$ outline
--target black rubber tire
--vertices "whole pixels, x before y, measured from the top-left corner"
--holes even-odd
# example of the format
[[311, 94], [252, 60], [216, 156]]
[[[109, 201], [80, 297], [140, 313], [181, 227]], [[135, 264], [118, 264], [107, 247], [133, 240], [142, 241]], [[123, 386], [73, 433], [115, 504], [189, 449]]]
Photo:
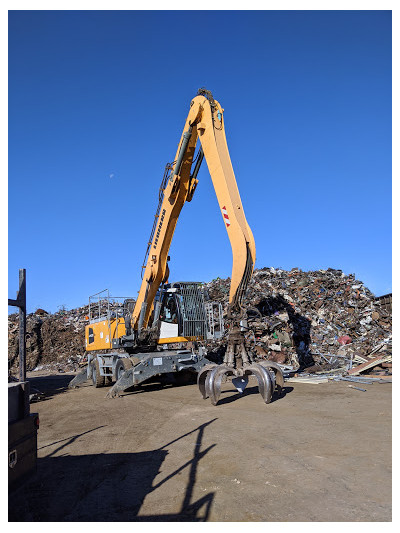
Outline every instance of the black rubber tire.
[[132, 362], [127, 358], [119, 358], [116, 364], [115, 369], [115, 373], [116, 381], [119, 381], [118, 380], [124, 372], [133, 366]]
[[100, 375], [100, 367], [97, 358], [95, 358], [95, 359], [92, 366], [92, 380], [93, 384], [96, 388], [103, 387], [105, 383], [105, 377]]

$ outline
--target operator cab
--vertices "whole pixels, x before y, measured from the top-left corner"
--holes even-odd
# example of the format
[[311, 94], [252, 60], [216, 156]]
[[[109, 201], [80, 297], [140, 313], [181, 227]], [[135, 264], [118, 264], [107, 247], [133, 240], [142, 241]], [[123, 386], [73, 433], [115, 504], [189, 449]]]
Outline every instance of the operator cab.
[[190, 340], [198, 337], [205, 339], [207, 335], [207, 319], [205, 310], [204, 291], [199, 282], [178, 282], [164, 285], [158, 294], [157, 299], [160, 303], [160, 312], [159, 317], [160, 325], [159, 342], [171, 342], [173, 338], [177, 342], [184, 340]]
[[177, 289], [169, 289], [165, 292], [163, 292], [162, 296], [160, 314], [160, 339], [171, 338], [178, 338], [182, 333], [182, 324], [179, 324], [181, 316], [179, 314], [179, 309], [178, 296], [176, 292]]

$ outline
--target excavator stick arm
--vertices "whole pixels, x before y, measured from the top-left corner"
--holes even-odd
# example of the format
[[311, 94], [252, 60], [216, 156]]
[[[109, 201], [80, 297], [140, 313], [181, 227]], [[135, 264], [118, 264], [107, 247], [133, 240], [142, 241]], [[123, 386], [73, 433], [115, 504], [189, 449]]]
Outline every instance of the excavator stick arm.
[[202, 106], [201, 122], [196, 125], [199, 133], [199, 137], [216, 194], [225, 226], [231, 245], [233, 257], [233, 261], [229, 301], [230, 305], [235, 307], [240, 305], [243, 294], [246, 289], [254, 267], [256, 252], [254, 238], [246, 219], [230, 158], [226, 140], [223, 112], [222, 106], [214, 99], [211, 104]]

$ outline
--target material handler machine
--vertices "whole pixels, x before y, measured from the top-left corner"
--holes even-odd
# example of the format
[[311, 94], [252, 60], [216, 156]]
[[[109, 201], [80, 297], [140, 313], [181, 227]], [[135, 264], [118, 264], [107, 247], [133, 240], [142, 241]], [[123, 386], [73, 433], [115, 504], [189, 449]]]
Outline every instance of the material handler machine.
[[[246, 220], [226, 142], [223, 108], [204, 87], [192, 101], [173, 164], [167, 164], [159, 193], [159, 202], [145, 256], [141, 286], [136, 301], [126, 298], [117, 306], [110, 305], [110, 298], [97, 294], [98, 306], [89, 300], [89, 323], [86, 327], [85, 336], [88, 366], [71, 381], [71, 388], [91, 377], [96, 387], [116, 381], [107, 394], [110, 398], [158, 374], [174, 374], [179, 377], [189, 372], [197, 372], [197, 382], [204, 399], [209, 398], [214, 406], [220, 398], [222, 380], [229, 377], [237, 387], [241, 382], [243, 389], [252, 373], [257, 379], [259, 391], [265, 403], [269, 403], [275, 388], [280, 392], [283, 386], [283, 376], [279, 366], [271, 361], [255, 362], [254, 355], [246, 349], [244, 333], [247, 328], [247, 313], [241, 303], [253, 271], [256, 255], [254, 238]], [[169, 250], [174, 232], [183, 204], [192, 200], [198, 181], [197, 176], [204, 157], [208, 167], [232, 249], [233, 263], [226, 324], [227, 334], [227, 348], [222, 365], [213, 364], [206, 356], [205, 341], [223, 334], [221, 306], [205, 300], [201, 284], [193, 282], [169, 283]], [[191, 349], [169, 349], [168, 346], [177, 343], [191, 343]], [[200, 146], [195, 158], [195, 150], [198, 140]], [[97, 315], [91, 309], [98, 310]]]

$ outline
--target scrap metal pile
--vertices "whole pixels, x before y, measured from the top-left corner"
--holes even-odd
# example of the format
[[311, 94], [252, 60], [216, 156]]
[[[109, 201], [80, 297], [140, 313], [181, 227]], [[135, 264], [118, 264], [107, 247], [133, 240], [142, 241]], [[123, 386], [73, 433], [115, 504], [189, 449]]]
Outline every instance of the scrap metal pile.
[[[242, 304], [249, 310], [248, 329], [246, 333], [246, 348], [256, 354], [258, 359], [267, 359], [281, 365], [281, 369], [316, 374], [323, 372], [343, 372], [355, 375], [362, 373], [391, 374], [391, 311], [379, 305], [374, 296], [353, 274], [345, 275], [342, 271], [332, 269], [304, 272], [296, 268], [289, 271], [272, 268], [255, 269]], [[60, 311], [51, 315], [40, 309], [27, 316], [27, 370], [42, 369], [60, 371], [77, 371], [85, 356], [84, 328], [88, 321], [89, 310], [87, 305], [76, 309]], [[18, 356], [18, 314], [9, 315], [9, 367], [14, 374], [17, 370]], [[217, 279], [205, 284], [210, 300], [221, 302], [226, 313], [228, 302], [230, 279]], [[221, 363], [226, 346], [226, 336], [216, 341], [208, 342], [210, 358]], [[360, 372], [356, 369], [361, 365]]]
[[[350, 370], [359, 364], [371, 362], [370, 358], [384, 359], [364, 369], [387, 374], [391, 372], [391, 312], [384, 309], [375, 301], [375, 297], [361, 281], [357, 280], [353, 274], [347, 275], [340, 270], [330, 269], [304, 272], [294, 267], [290, 272], [273, 268], [264, 268], [255, 270], [243, 302], [244, 307], [249, 309], [248, 330], [246, 334], [247, 349], [252, 349], [258, 358], [271, 360], [288, 369], [314, 373], [339, 370]], [[218, 279], [205, 284], [211, 299], [221, 302], [226, 312], [230, 279]], [[225, 339], [209, 344], [209, 348], [214, 353], [216, 360], [223, 355]]]
[[[67, 311], [63, 310], [56, 313], [50, 314], [39, 308], [35, 313], [27, 314], [26, 335], [26, 360], [27, 370], [42, 369], [61, 371], [75, 370], [78, 366], [78, 362], [85, 352], [84, 326], [86, 322], [87, 306]], [[18, 364], [18, 351], [19, 347], [18, 330], [18, 314], [16, 313], [8, 316], [8, 356], [9, 368], [14, 374]]]

